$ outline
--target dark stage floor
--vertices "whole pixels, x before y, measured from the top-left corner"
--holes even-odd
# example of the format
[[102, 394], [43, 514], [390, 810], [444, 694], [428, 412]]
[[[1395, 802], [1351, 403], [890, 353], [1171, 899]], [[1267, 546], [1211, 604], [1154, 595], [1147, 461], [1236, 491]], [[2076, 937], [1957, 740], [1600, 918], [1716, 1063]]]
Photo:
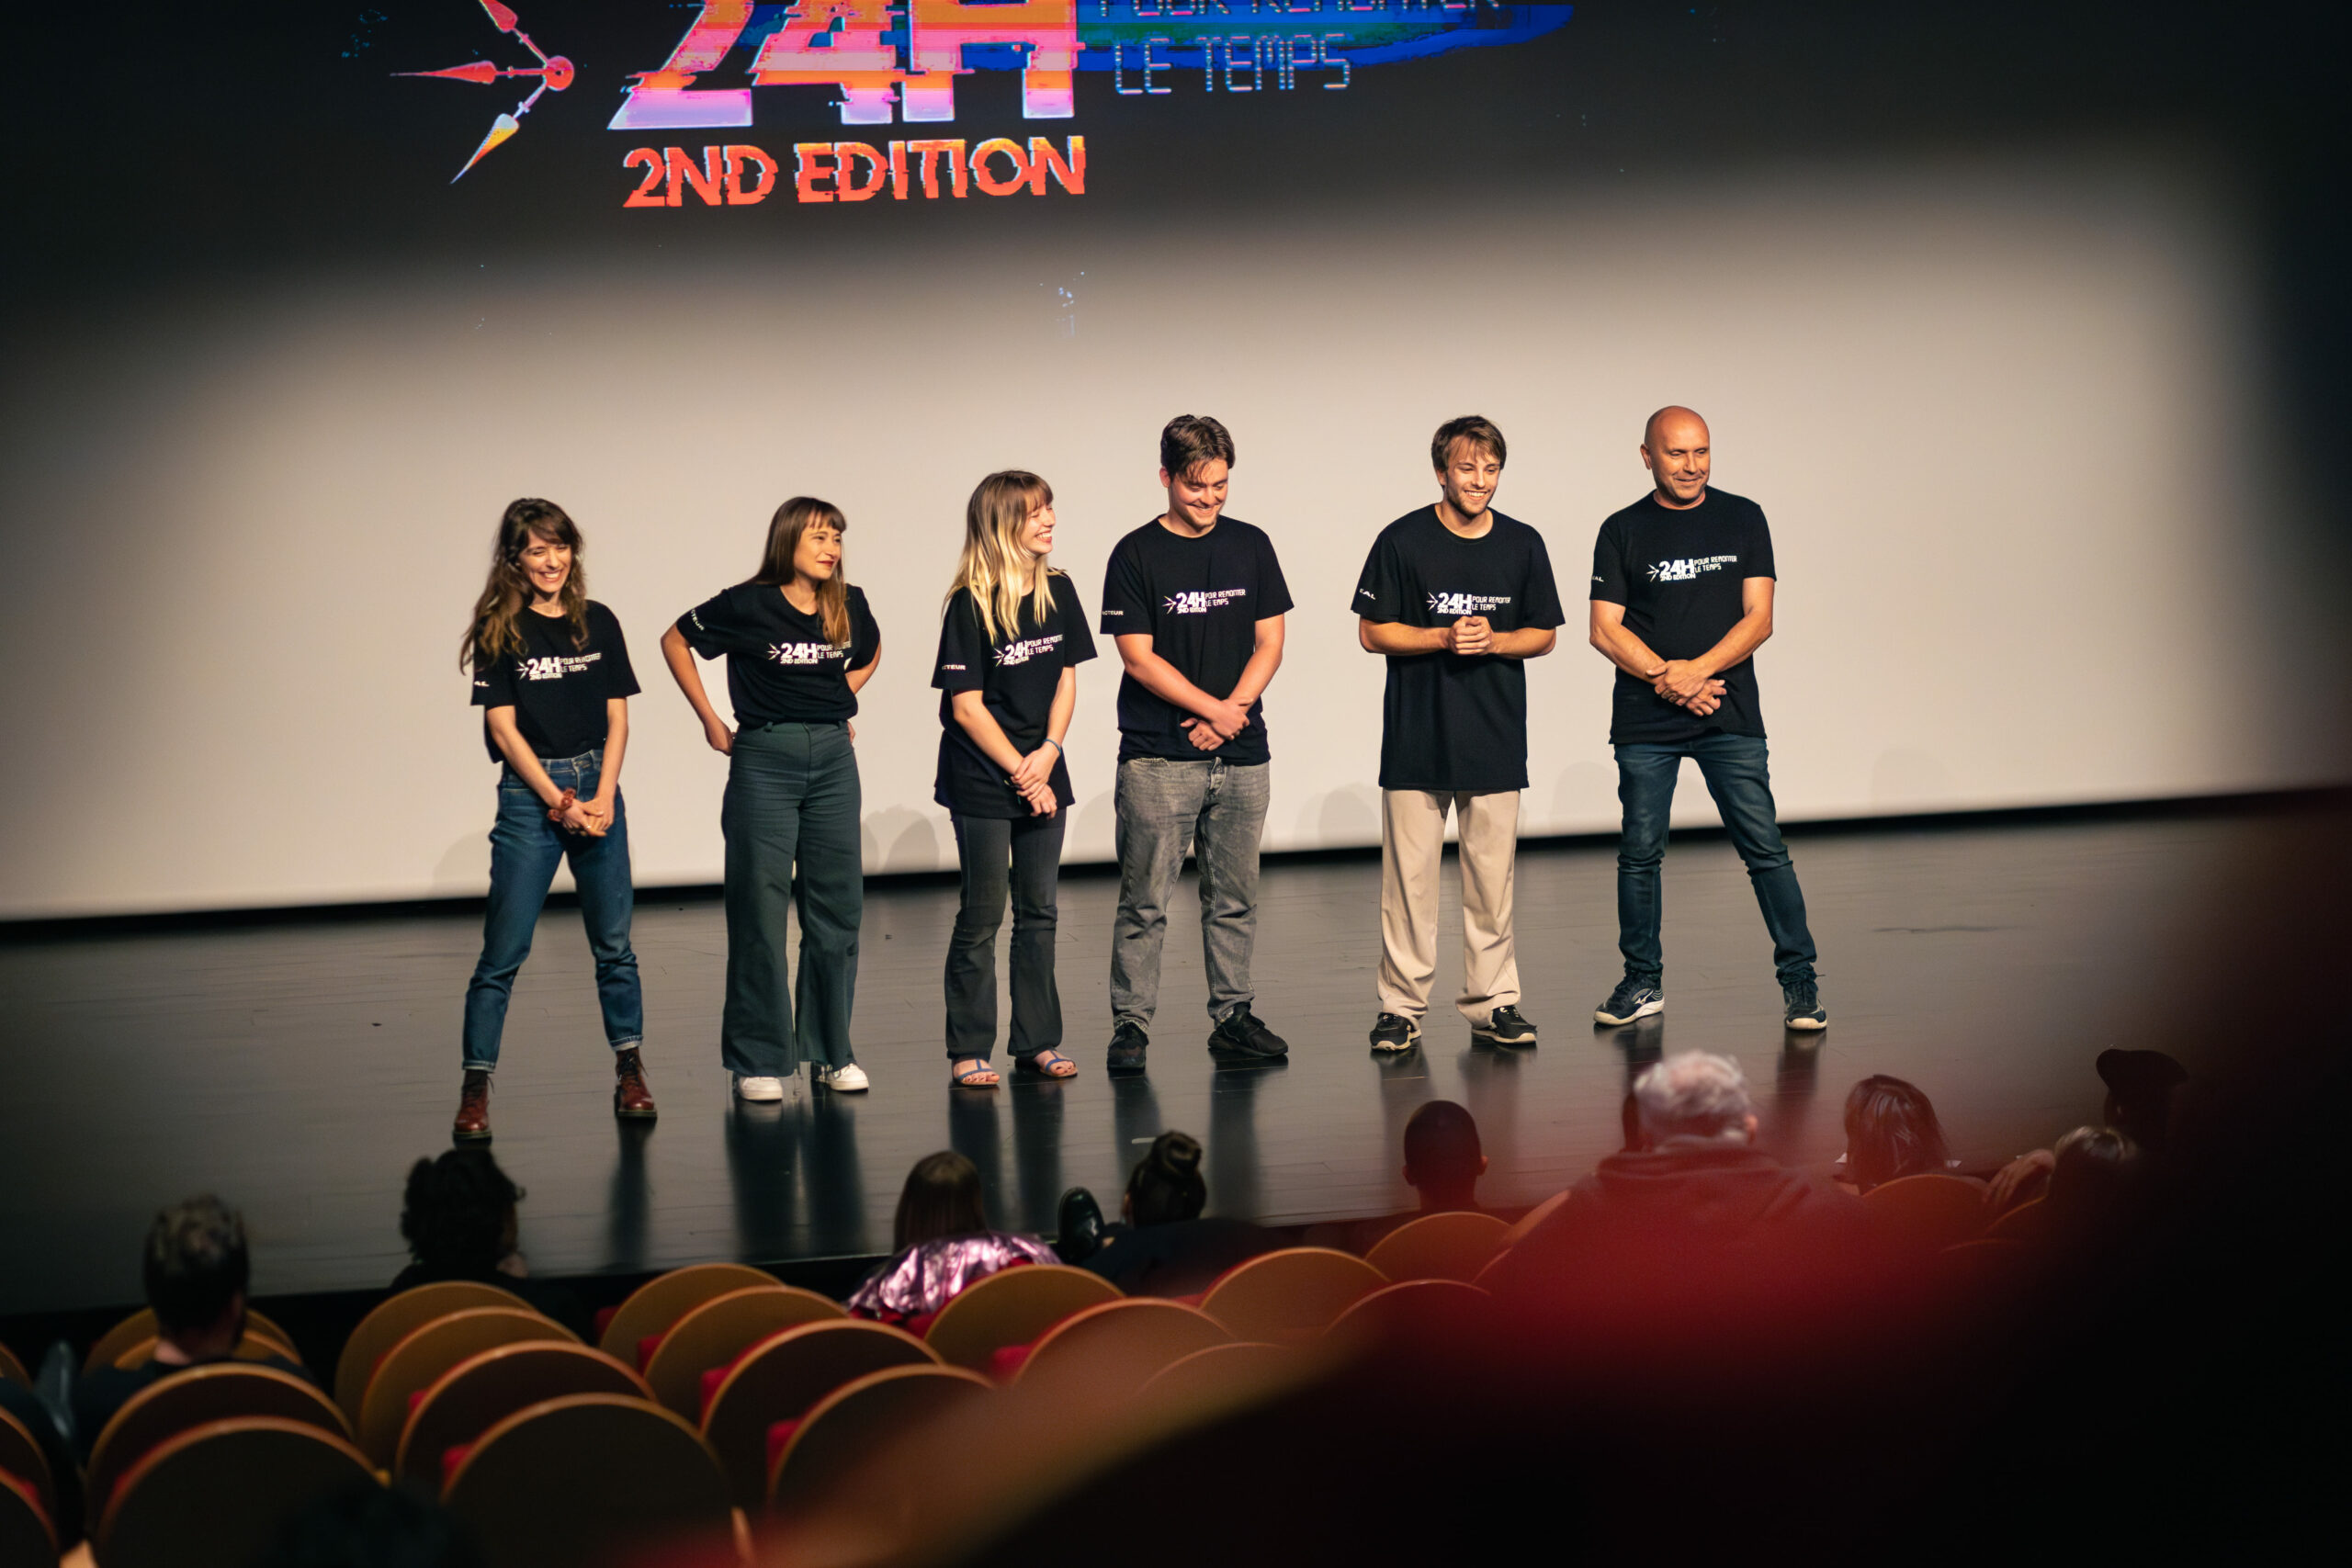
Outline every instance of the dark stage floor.
[[[1369, 1055], [1378, 866], [1369, 859], [1269, 868], [1257, 959], [1261, 1014], [1294, 1043], [1286, 1067], [1216, 1071], [1207, 1056], [1197, 934], [1172, 931], [1149, 1077], [1114, 1082], [1100, 1071], [1113, 881], [1075, 874], [1063, 886], [1060, 972], [1079, 1079], [976, 1094], [945, 1087], [938, 975], [955, 894], [943, 886], [881, 886], [869, 897], [857, 1025], [873, 1092], [842, 1099], [801, 1088], [781, 1106], [732, 1106], [715, 1050], [725, 945], [718, 905], [647, 899], [637, 914], [649, 1020], [648, 1066], [664, 1113], [650, 1133], [616, 1127], [585, 946], [573, 911], [551, 910], [515, 994], [494, 1109], [497, 1156], [527, 1189], [523, 1243], [540, 1274], [629, 1273], [715, 1258], [768, 1261], [885, 1251], [899, 1180], [915, 1157], [947, 1144], [978, 1163], [1001, 1223], [1046, 1230], [1069, 1183], [1114, 1191], [1143, 1143], [1170, 1125], [1204, 1137], [1213, 1211], [1288, 1224], [1408, 1207], [1396, 1148], [1411, 1109], [1439, 1096], [1472, 1108], [1491, 1157], [1487, 1201], [1523, 1205], [1561, 1188], [1615, 1145], [1629, 1065], [1667, 1046], [1732, 1052], [1761, 1089], [1768, 1143], [1790, 1159], [1826, 1164], [1839, 1153], [1842, 1095], [1864, 1073], [1894, 1072], [1928, 1088], [1962, 1156], [1990, 1163], [2052, 1138], [2099, 1108], [2091, 1056], [2158, 1021], [2170, 972], [2197, 961], [2198, 897], [2233, 863], [2280, 853], [2300, 829], [2292, 814], [2266, 813], [1792, 834], [1820, 947], [1832, 1029], [1810, 1048], [1785, 1046], [1765, 937], [1739, 864], [1720, 839], [1680, 842], [1668, 861], [1668, 1013], [1633, 1031], [1595, 1031], [1589, 1011], [1616, 977], [1611, 849], [1531, 848], [1519, 868], [1521, 961], [1539, 1049], [1478, 1049], [1446, 1004], [1422, 1051], [1394, 1064]], [[479, 925], [470, 916], [421, 917], [13, 941], [0, 946], [0, 1030], [9, 1067], [8, 1135], [0, 1140], [1, 1315], [135, 1303], [139, 1239], [158, 1203], [209, 1188], [243, 1207], [254, 1235], [258, 1295], [380, 1286], [404, 1261], [396, 1223], [406, 1165], [444, 1146], [458, 1079], [456, 1035]], [[1440, 998], [1459, 982], [1458, 950], [1441, 959]], [[2231, 1030], [2187, 1049], [2230, 1050]]]

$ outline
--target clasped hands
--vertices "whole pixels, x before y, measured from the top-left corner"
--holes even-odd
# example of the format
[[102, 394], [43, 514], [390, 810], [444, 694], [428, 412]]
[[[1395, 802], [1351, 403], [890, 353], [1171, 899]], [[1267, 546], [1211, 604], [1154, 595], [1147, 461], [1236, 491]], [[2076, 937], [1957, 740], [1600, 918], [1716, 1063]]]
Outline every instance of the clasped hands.
[[1187, 716], [1182, 723], [1195, 749], [1204, 751], [1213, 751], [1230, 742], [1247, 728], [1250, 717], [1248, 705], [1227, 698], [1215, 705], [1209, 716]]
[[612, 824], [614, 814], [612, 804], [595, 796], [584, 801], [579, 798], [574, 789], [566, 788], [558, 801], [548, 808], [547, 817], [565, 831], [598, 838], [605, 836]]
[[1693, 662], [1683, 660], [1670, 660], [1646, 672], [1645, 678], [1650, 680], [1656, 695], [1702, 718], [1718, 710], [1725, 687], [1724, 681], [1704, 675]]
[[1051, 781], [1054, 768], [1061, 754], [1049, 741], [1023, 757], [1018, 767], [1008, 775], [1008, 782], [1029, 806], [1034, 816], [1052, 817], [1057, 811], [1057, 801]]

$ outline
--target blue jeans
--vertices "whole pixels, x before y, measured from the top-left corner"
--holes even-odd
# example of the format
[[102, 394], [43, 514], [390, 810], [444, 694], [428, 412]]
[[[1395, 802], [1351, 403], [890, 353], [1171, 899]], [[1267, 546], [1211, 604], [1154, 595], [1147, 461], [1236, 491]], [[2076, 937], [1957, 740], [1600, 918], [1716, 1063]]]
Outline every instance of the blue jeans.
[[1776, 972], [1782, 985], [1814, 979], [1816, 951], [1807, 926], [1803, 894], [1777, 824], [1770, 785], [1767, 746], [1762, 738], [1717, 733], [1678, 744], [1624, 744], [1616, 747], [1623, 821], [1616, 880], [1622, 949], [1627, 976], [1657, 986], [1662, 982], [1660, 871], [1681, 758], [1695, 759], [1736, 849], [1745, 864], [1773, 944]]
[[[642, 1039], [642, 1004], [638, 965], [630, 941], [633, 897], [624, 801], [616, 795], [612, 827], [603, 838], [567, 832], [548, 818], [546, 806], [510, 766], [499, 784], [499, 813], [491, 835], [492, 852], [482, 953], [467, 988], [462, 1041], [464, 1068], [494, 1070], [514, 977], [530, 952], [534, 932], [560, 860], [570, 859], [592, 953], [606, 1037], [615, 1052], [637, 1045]], [[594, 794], [601, 773], [601, 749], [571, 759], [540, 760], [553, 783], [584, 799]]]
[[[719, 1049], [727, 1069], [742, 1076], [787, 1076], [804, 1060], [830, 1068], [854, 1062], [851, 1031], [862, 919], [861, 784], [854, 749], [842, 722], [745, 726], [735, 736], [722, 810], [728, 963]], [[797, 907], [800, 926], [797, 974], [788, 976], [787, 916]]]

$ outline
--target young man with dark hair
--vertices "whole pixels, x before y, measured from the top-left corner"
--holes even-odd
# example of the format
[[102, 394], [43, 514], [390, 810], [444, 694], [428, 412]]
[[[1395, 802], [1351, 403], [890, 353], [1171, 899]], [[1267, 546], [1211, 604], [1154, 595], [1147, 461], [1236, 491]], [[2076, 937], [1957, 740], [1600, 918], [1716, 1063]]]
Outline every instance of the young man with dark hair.
[[1551, 652], [1563, 616], [1546, 547], [1537, 530], [1491, 509], [1508, 452], [1500, 430], [1481, 416], [1464, 416], [1440, 426], [1430, 448], [1442, 498], [1387, 525], [1372, 547], [1354, 596], [1361, 647], [1387, 658], [1381, 763], [1383, 864], [1378, 1016], [1369, 1037], [1375, 1052], [1401, 1052], [1417, 1047], [1435, 971], [1439, 880], [1447, 813], [1459, 818], [1464, 976], [1457, 1005], [1477, 1039], [1495, 1044], [1533, 1045], [1537, 1031], [1521, 1012], [1512, 921], [1519, 795], [1527, 784], [1525, 660]]
[[1270, 752], [1260, 697], [1280, 666], [1290, 594], [1271, 541], [1261, 530], [1223, 514], [1235, 447], [1226, 428], [1213, 418], [1181, 415], [1161, 432], [1159, 479], [1167, 493], [1166, 512], [1119, 540], [1109, 558], [1101, 628], [1114, 638], [1125, 670], [1118, 698], [1121, 746], [1115, 789], [1120, 896], [1112, 947], [1110, 987], [1114, 1028], [1106, 1066], [1114, 1073], [1141, 1072], [1157, 1001], [1167, 907], [1188, 848], [1197, 855], [1213, 1054], [1222, 1058], [1280, 1058], [1288, 1046], [1254, 1016], [1250, 965], [1256, 922], [1260, 842], [1270, 794]]
[[1683, 757], [1694, 759], [1747, 872], [1771, 940], [1788, 1030], [1825, 1029], [1804, 897], [1777, 824], [1753, 654], [1772, 633], [1776, 572], [1769, 525], [1754, 502], [1710, 488], [1711, 436], [1703, 419], [1687, 408], [1667, 407], [1650, 416], [1639, 451], [1654, 491], [1604, 521], [1595, 547], [1589, 641], [1617, 668], [1610, 738], [1618, 761], [1623, 818], [1616, 883], [1624, 977], [1595, 1011], [1596, 1021], [1618, 1026], [1664, 1010], [1660, 874], [1672, 801]]
[[[107, 1421], [135, 1394], [165, 1377], [192, 1366], [231, 1359], [244, 1335], [249, 1263], [244, 1228], [240, 1214], [209, 1194], [171, 1206], [158, 1213], [146, 1240], [143, 1263], [145, 1297], [158, 1322], [158, 1337], [152, 1359], [134, 1369], [101, 1368], [79, 1382], [74, 1394], [75, 1440], [84, 1462]], [[299, 1365], [272, 1356], [258, 1364], [308, 1377]]]

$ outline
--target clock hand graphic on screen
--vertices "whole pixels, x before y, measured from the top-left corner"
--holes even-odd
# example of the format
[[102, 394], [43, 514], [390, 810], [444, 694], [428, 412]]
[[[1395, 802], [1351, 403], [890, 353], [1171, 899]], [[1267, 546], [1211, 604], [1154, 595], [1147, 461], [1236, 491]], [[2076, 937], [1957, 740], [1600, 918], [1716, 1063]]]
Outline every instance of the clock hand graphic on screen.
[[393, 73], [400, 76], [439, 77], [488, 85], [502, 77], [537, 76], [540, 82], [511, 113], [499, 113], [487, 135], [450, 183], [454, 184], [485, 156], [519, 131], [519, 120], [547, 91], [563, 92], [575, 80], [575, 67], [566, 56], [545, 54], [521, 28], [516, 12], [496, 0], [479, 0], [496, 29], [511, 34], [537, 58], [537, 66], [503, 69], [485, 60], [440, 70]]

